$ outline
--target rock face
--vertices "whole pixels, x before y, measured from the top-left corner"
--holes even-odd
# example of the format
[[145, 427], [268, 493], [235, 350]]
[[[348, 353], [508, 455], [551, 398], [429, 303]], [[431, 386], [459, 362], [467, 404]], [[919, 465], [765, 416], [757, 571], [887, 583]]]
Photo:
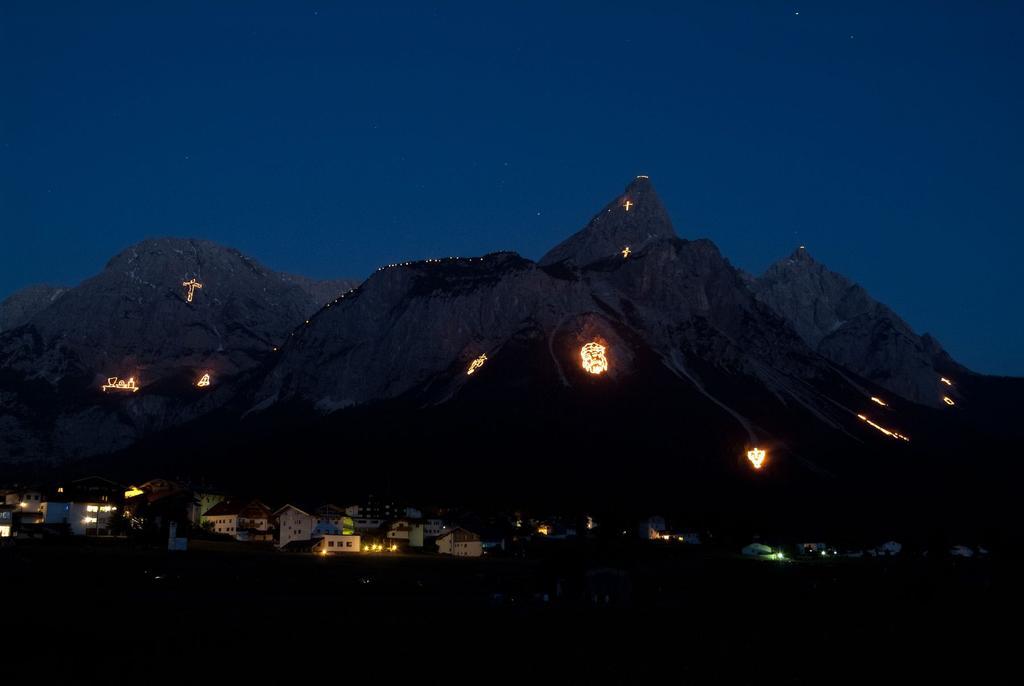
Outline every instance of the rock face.
[[[0, 334], [1, 407], [9, 430], [0, 442], [0, 458], [43, 453], [52, 458], [76, 457], [124, 447], [144, 433], [185, 421], [227, 401], [232, 383], [263, 362], [295, 326], [322, 306], [326, 289], [337, 287], [275, 273], [238, 252], [203, 240], [167, 239], [146, 240], [113, 257], [100, 274], [61, 294], [19, 326]], [[143, 392], [101, 391], [107, 377], [133, 378]], [[211, 374], [213, 384], [201, 390], [194, 385], [203, 373]], [[199, 284], [188, 299], [189, 288], [182, 284], [193, 279]], [[22, 442], [35, 447], [23, 451]]]
[[[294, 448], [293, 433], [300, 422], [309, 435], [343, 424], [373, 450], [409, 425], [401, 450], [417, 452], [434, 434], [433, 417], [444, 418], [445, 447], [473, 434], [482, 445], [491, 441], [488, 426], [526, 441], [505, 456], [510, 462], [556, 435], [559, 456], [602, 452], [608, 440], [620, 441], [619, 453], [631, 454], [637, 444], [606, 429], [622, 420], [665, 461], [682, 455], [706, 465], [726, 454], [745, 475], [745, 445], [774, 445], [813, 472], [832, 475], [850, 464], [868, 464], [861, 448], [869, 442], [903, 443], [864, 421], [869, 415], [903, 433], [933, 421], [941, 398], [939, 375], [961, 370], [928, 335], [918, 336], [889, 309], [800, 250], [756, 279], [735, 269], [710, 241], [679, 238], [649, 179], [639, 176], [581, 229], [535, 262], [513, 253], [413, 262], [381, 268], [359, 287], [348, 281], [322, 282], [272, 271], [238, 253], [204, 241], [167, 239], [142, 242], [113, 258], [102, 273], [53, 299], [18, 326], [0, 334], [0, 460], [69, 459], [118, 450], [170, 427], [153, 441], [185, 436], [169, 452], [172, 460], [221, 433], [235, 437], [263, 431], [275, 457]], [[583, 369], [583, 347], [590, 342], [602, 347], [609, 367], [598, 377]], [[346, 433], [306, 445], [305, 454], [320, 455], [351, 440]], [[881, 409], [870, 400], [884, 388], [911, 401]], [[133, 378], [140, 391], [100, 390], [107, 377]], [[964, 386], [943, 391], [968, 395], [977, 375], [965, 374]], [[185, 281], [200, 283], [189, 302]], [[202, 373], [212, 376], [209, 387], [196, 386]], [[871, 443], [871, 457], [890, 450]], [[486, 365], [467, 373], [480, 356]], [[451, 451], [435, 449], [440, 462]], [[1010, 383], [1000, 397], [1015, 395]]]
[[825, 357], [897, 394], [912, 401], [938, 407], [947, 393], [939, 380], [941, 376], [962, 370], [929, 334], [920, 336], [888, 307], [876, 301], [862, 287], [816, 262], [802, 246], [788, 257], [775, 263], [760, 277], [749, 282], [757, 297], [793, 326], [807, 344]]
[[573, 267], [584, 267], [596, 261], [606, 259], [629, 248], [633, 252], [641, 250], [651, 243], [676, 236], [667, 212], [647, 176], [640, 176], [627, 186], [623, 193], [610, 202], [596, 214], [584, 228], [555, 247], [542, 257], [539, 264], [543, 266], [562, 264]]
[[47, 307], [68, 290], [67, 288], [42, 284], [26, 287], [16, 292], [0, 303], [0, 332], [21, 326], [29, 321], [33, 316]]
[[291, 336], [255, 398], [257, 410], [292, 401], [307, 403], [322, 412], [407, 396], [440, 403], [458, 394], [470, 381], [466, 366], [483, 353], [492, 361], [501, 358], [504, 348], [527, 336], [546, 341], [546, 365], [556, 370], [564, 387], [579, 384], [581, 346], [591, 340], [605, 346], [610, 363], [609, 380], [627, 379], [638, 370], [640, 357], [654, 355], [667, 372], [730, 417], [745, 440], [763, 434], [754, 418], [761, 410], [747, 405], [750, 398], [767, 396], [813, 409], [828, 423], [831, 409], [815, 385], [835, 382], [833, 370], [779, 317], [754, 297], [743, 276], [725, 260], [709, 240], [684, 241], [676, 235], [661, 202], [647, 178], [638, 178], [579, 231], [535, 263], [510, 252], [480, 258], [435, 260], [392, 266], [378, 271], [354, 292], [332, 303]]

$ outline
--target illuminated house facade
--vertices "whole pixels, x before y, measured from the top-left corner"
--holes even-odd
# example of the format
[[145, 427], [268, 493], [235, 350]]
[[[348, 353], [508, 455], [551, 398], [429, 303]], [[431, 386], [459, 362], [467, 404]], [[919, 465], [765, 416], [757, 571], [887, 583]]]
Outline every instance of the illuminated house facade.
[[11, 505], [0, 505], [0, 538], [6, 538], [12, 536], [14, 531], [13, 526], [14, 509]]
[[226, 495], [221, 493], [197, 491], [195, 495], [198, 502], [198, 506], [195, 511], [193, 522], [201, 526], [205, 524], [206, 520], [205, 513], [221, 502], [227, 499]]
[[80, 479], [58, 487], [54, 493], [48, 496], [41, 506], [43, 523], [52, 525], [67, 524], [72, 535], [98, 536], [110, 536], [115, 534], [115, 518], [122, 516], [125, 486], [100, 477], [93, 476]]
[[258, 500], [246, 501], [236, 501], [226, 500], [219, 503], [202, 515], [209, 521], [214, 532], [229, 535], [240, 541], [266, 541], [271, 540], [272, 536], [270, 525], [272, 514], [268, 507]]
[[356, 553], [360, 552], [361, 546], [361, 537], [358, 535], [327, 535], [320, 538], [313, 547], [313, 552], [320, 554], [345, 553]]
[[410, 535], [410, 530], [411, 526], [409, 521], [405, 520], [396, 520], [390, 524], [386, 533], [386, 539], [393, 541], [409, 541]]
[[64, 502], [47, 500], [44, 504], [43, 519], [45, 524], [67, 524], [72, 535], [93, 536], [110, 536], [114, 535], [112, 518], [121, 516], [121, 512], [119, 507], [108, 502], [99, 501], [89, 502]]
[[42, 509], [43, 495], [41, 491], [35, 490], [23, 490], [15, 489], [7, 491], [4, 495], [4, 503], [15, 507], [24, 513], [39, 513]]
[[313, 516], [295, 506], [288, 504], [273, 513], [273, 520], [276, 531], [276, 546], [281, 547], [285, 546], [294, 541], [308, 541], [312, 539], [315, 520]]
[[479, 535], [462, 528], [455, 528], [437, 539], [436, 544], [440, 554], [458, 557], [480, 557], [483, 553], [482, 543]]

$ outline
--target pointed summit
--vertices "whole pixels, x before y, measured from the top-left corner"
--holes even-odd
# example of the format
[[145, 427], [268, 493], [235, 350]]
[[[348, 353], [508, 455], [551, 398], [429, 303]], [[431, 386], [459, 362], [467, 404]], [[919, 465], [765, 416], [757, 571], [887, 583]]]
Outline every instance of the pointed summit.
[[625, 188], [623, 192], [596, 214], [585, 227], [556, 246], [540, 259], [540, 264], [544, 266], [561, 263], [576, 267], [581, 267], [620, 254], [628, 247], [633, 255], [653, 240], [676, 237], [671, 221], [648, 176], [638, 176]]
[[793, 251], [787, 259], [791, 262], [803, 264], [816, 264], [816, 262], [807, 250], [805, 246], [801, 245]]

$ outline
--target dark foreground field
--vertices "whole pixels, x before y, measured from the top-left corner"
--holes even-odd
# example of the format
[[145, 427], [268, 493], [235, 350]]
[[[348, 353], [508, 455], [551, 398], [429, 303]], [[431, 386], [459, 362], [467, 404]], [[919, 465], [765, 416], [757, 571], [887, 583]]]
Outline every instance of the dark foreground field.
[[397, 669], [419, 671], [429, 680], [490, 682], [523, 670], [542, 682], [570, 673], [569, 683], [603, 682], [636, 683], [662, 673], [668, 682], [723, 683], [832, 683], [862, 676], [875, 683], [915, 682], [926, 675], [963, 678], [978, 683], [1014, 681], [1007, 669], [1019, 649], [1020, 564], [1007, 559], [963, 560], [921, 558], [775, 562], [751, 560], [706, 549], [658, 548], [638, 543], [600, 550], [555, 542], [522, 558], [446, 559], [430, 554], [313, 556], [282, 554], [241, 544], [196, 542], [188, 553], [172, 553], [116, 541], [28, 542], [0, 549], [0, 582], [4, 598], [4, 662], [83, 682], [133, 670], [227, 669], [235, 673], [294, 668], [294, 682], [331, 680], [348, 668], [370, 669], [383, 676]]

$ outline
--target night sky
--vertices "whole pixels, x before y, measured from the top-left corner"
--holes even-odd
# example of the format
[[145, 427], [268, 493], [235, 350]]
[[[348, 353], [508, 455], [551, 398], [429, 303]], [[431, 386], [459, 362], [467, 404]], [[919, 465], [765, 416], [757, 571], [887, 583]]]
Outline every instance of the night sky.
[[755, 274], [802, 243], [817, 259], [858, 281], [921, 331], [931, 331], [957, 359], [982, 372], [1024, 375], [1020, 261], [1024, 248], [1024, 58], [1024, 4], [1013, 2], [586, 2], [408, 4], [300, 2], [63, 3], [7, 0], [0, 9], [0, 298], [29, 283], [73, 284], [100, 270], [112, 254], [145, 237], [172, 235], [206, 238], [238, 248], [276, 269], [323, 277], [364, 277], [381, 263], [512, 249], [534, 259], [582, 225], [637, 174], [650, 174], [683, 238], [710, 237], [733, 263]]

